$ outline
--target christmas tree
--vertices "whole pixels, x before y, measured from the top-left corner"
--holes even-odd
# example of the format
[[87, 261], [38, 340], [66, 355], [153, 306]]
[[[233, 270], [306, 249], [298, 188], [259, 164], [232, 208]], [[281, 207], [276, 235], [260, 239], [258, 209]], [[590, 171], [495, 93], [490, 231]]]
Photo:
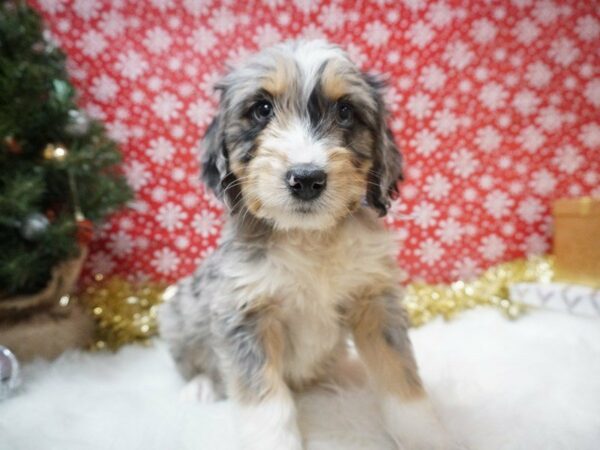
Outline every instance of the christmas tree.
[[37, 292], [47, 284], [56, 265], [79, 254], [82, 244], [89, 240], [92, 224], [102, 220], [109, 213], [130, 199], [131, 192], [117, 167], [121, 157], [114, 142], [108, 139], [101, 124], [88, 118], [76, 105], [74, 88], [68, 80], [63, 53], [49, 39], [36, 12], [21, 1], [4, 1], [0, 7], [0, 298]]

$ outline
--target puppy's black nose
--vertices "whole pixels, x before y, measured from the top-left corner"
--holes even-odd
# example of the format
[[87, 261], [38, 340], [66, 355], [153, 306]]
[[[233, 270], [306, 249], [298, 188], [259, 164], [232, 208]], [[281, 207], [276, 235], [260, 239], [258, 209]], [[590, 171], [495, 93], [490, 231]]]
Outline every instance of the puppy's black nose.
[[312, 164], [299, 164], [291, 168], [286, 174], [286, 182], [293, 196], [299, 199], [308, 201], [317, 198], [325, 190], [327, 177], [325, 171]]

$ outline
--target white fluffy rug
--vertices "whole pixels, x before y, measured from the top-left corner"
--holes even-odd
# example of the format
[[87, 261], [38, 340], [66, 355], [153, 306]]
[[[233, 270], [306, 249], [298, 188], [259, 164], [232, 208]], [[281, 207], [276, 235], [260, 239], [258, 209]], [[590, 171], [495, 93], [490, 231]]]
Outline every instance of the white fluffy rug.
[[[470, 450], [597, 450], [600, 445], [600, 320], [539, 311], [513, 322], [507, 321], [493, 310], [479, 310], [464, 314], [450, 323], [437, 322], [411, 332], [424, 380], [448, 427]], [[226, 401], [208, 406], [178, 400], [182, 384], [163, 345], [158, 343], [151, 348], [129, 347], [116, 354], [69, 353], [52, 364], [40, 362], [24, 367], [25, 382], [21, 392], [0, 404], [0, 449], [5, 450], [224, 450], [235, 448], [235, 430], [230, 417], [230, 406]], [[337, 394], [320, 391], [305, 394], [300, 399], [302, 426], [310, 450], [359, 449], [391, 449], [391, 445], [382, 431], [372, 396], [364, 390]]]

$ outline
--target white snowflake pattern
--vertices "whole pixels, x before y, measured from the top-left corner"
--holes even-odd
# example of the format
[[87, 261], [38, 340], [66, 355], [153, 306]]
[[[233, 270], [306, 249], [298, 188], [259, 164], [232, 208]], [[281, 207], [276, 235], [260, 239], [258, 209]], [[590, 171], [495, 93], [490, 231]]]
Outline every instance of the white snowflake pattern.
[[95, 30], [90, 30], [82, 35], [81, 40], [78, 44], [81, 49], [83, 54], [92, 57], [96, 57], [105, 50], [107, 46], [107, 42], [103, 35]]
[[429, 155], [437, 150], [440, 143], [435, 134], [425, 128], [417, 133], [411, 143], [416, 149], [419, 154], [425, 155]]
[[499, 149], [502, 142], [502, 137], [500, 133], [492, 126], [488, 125], [479, 129], [476, 134], [474, 141], [477, 146], [483, 151], [487, 153], [495, 151]]
[[448, 179], [444, 176], [438, 173], [431, 175], [427, 176], [425, 182], [425, 190], [430, 198], [436, 200], [440, 200], [448, 196], [451, 186], [451, 184]]
[[460, 149], [454, 152], [453, 152], [450, 158], [449, 166], [457, 176], [464, 178], [468, 178], [475, 172], [479, 165], [479, 161], [474, 157], [473, 153], [465, 149]]
[[175, 152], [175, 148], [174, 144], [170, 141], [162, 137], [160, 137], [151, 141], [147, 152], [151, 160], [158, 164], [163, 164], [171, 159]]
[[217, 43], [217, 38], [214, 32], [209, 28], [204, 26], [200, 26], [192, 33], [191, 38], [191, 44], [193, 49], [198, 53], [202, 55], [206, 55]]
[[107, 274], [111, 273], [116, 266], [116, 263], [111, 256], [107, 253], [103, 251], [94, 251], [87, 259], [86, 265], [90, 267], [92, 274]]
[[96, 0], [75, 0], [73, 4], [73, 8], [76, 14], [82, 19], [86, 21], [93, 19], [97, 16], [102, 6], [101, 3]]
[[190, 105], [187, 111], [187, 115], [191, 121], [195, 124], [203, 126], [208, 125], [212, 119], [214, 108], [212, 104], [204, 100], [200, 99]]
[[147, 167], [143, 163], [134, 160], [124, 165], [124, 170], [127, 181], [130, 186], [136, 191], [138, 191], [146, 185], [150, 180], [151, 174]]
[[449, 24], [453, 20], [455, 13], [447, 4], [445, 1], [438, 1], [432, 4], [431, 4], [426, 14], [427, 19], [434, 25], [441, 28]]
[[108, 241], [107, 246], [115, 255], [120, 256], [124, 256], [130, 254], [134, 249], [134, 241], [131, 235], [123, 231], [116, 231], [118, 232], [111, 233]]
[[547, 85], [550, 81], [552, 77], [552, 72], [549, 67], [545, 64], [539, 61], [530, 64], [527, 67], [525, 75], [525, 78], [530, 85], [537, 88], [541, 88]]
[[433, 40], [435, 34], [432, 28], [425, 22], [421, 20], [416, 22], [409, 28], [408, 32], [408, 36], [413, 45], [419, 48], [423, 48]]
[[319, 5], [319, 3], [313, 0], [292, 0], [296, 7], [301, 11], [306, 14], [316, 9]]
[[443, 255], [444, 251], [439, 242], [431, 238], [427, 238], [421, 242], [419, 246], [415, 251], [415, 253], [424, 264], [431, 266], [435, 264]]
[[533, 197], [527, 197], [518, 204], [517, 213], [521, 219], [525, 222], [529, 224], [539, 221], [541, 219], [544, 208], [541, 202], [537, 199]]
[[164, 228], [168, 231], [171, 232], [182, 227], [183, 225], [183, 221], [187, 216], [187, 215], [180, 205], [172, 202], [167, 202], [159, 207], [156, 219], [160, 224]]
[[166, 247], [164, 247], [154, 252], [151, 264], [159, 274], [166, 275], [175, 272], [177, 268], [181, 261], [179, 256], [173, 251]]
[[174, 0], [150, 0], [150, 1], [154, 7], [158, 9], [162, 12], [174, 6]]
[[443, 87], [446, 81], [447, 76], [443, 70], [438, 66], [434, 64], [430, 64], [422, 69], [422, 71], [419, 77], [419, 81], [427, 90], [432, 91], [436, 91]]
[[508, 196], [506, 192], [499, 190], [493, 190], [486, 195], [483, 205], [489, 215], [496, 219], [502, 218], [508, 214], [510, 209], [514, 205], [514, 201]]
[[443, 243], [447, 245], [451, 245], [459, 241], [465, 233], [464, 227], [457, 221], [453, 218], [448, 218], [448, 219], [441, 221], [439, 227], [435, 232], [435, 234]]
[[498, 32], [496, 25], [491, 21], [485, 18], [481, 18], [473, 22], [470, 32], [471, 37], [477, 42], [482, 44], [486, 44], [494, 40]]
[[448, 109], [444, 109], [436, 112], [434, 115], [432, 123], [433, 126], [439, 134], [443, 136], [447, 136], [455, 132], [459, 125], [459, 120], [453, 112]]
[[328, 5], [324, 5], [318, 17], [318, 21], [325, 29], [330, 30], [336, 30], [342, 28], [346, 20], [346, 16], [343, 10], [333, 3]]
[[600, 78], [591, 80], [587, 83], [585, 89], [584, 94], [587, 101], [591, 104], [596, 107], [600, 107]]
[[579, 140], [587, 147], [591, 149], [595, 149], [600, 147], [600, 125], [596, 123], [589, 123], [582, 126], [581, 130], [578, 136]]
[[169, 121], [177, 117], [183, 105], [176, 95], [167, 92], [163, 92], [157, 96], [152, 104], [152, 109], [157, 116], [164, 121]]
[[533, 191], [534, 192], [539, 195], [544, 196], [551, 194], [554, 190], [557, 184], [557, 180], [552, 174], [552, 173], [545, 169], [541, 169], [534, 172], [530, 181], [530, 185]]
[[116, 68], [123, 76], [129, 79], [134, 80], [138, 78], [148, 70], [148, 63], [139, 53], [133, 50], [129, 50], [124, 53], [119, 54], [117, 58]]
[[528, 116], [534, 113], [537, 109], [541, 101], [538, 96], [531, 91], [527, 89], [523, 89], [516, 93], [512, 101], [513, 106], [521, 115]]
[[191, 14], [195, 16], [199, 16], [210, 10], [211, 6], [212, 6], [213, 0], [183, 0], [183, 5], [186, 10]]
[[192, 225], [197, 234], [204, 238], [216, 235], [218, 233], [220, 221], [215, 213], [209, 210], [205, 210], [194, 215]]
[[387, 26], [379, 20], [375, 20], [375, 21], [368, 23], [365, 27], [362, 37], [370, 46], [375, 47], [379, 47], [387, 43], [391, 33]]
[[234, 31], [237, 25], [237, 21], [238, 17], [229, 9], [225, 7], [215, 8], [212, 12], [209, 22], [210, 26], [219, 34], [225, 34]]
[[535, 233], [530, 235], [525, 238], [524, 247], [524, 251], [526, 255], [542, 255], [546, 253], [549, 249], [549, 244], [548, 240], [545, 236]]
[[494, 82], [491, 82], [486, 84], [482, 87], [478, 98], [484, 106], [493, 111], [505, 106], [506, 100], [508, 96], [508, 92], [498, 83]]
[[582, 156], [577, 148], [571, 145], [566, 145], [557, 149], [555, 155], [552, 159], [552, 163], [561, 171], [568, 174], [573, 174], [581, 168], [585, 161], [584, 157]]
[[440, 213], [435, 207], [434, 205], [428, 202], [421, 202], [414, 207], [412, 213], [412, 217], [415, 224], [422, 228], [429, 228], [435, 225], [436, 220]]
[[457, 279], [467, 281], [474, 279], [479, 273], [480, 269], [477, 263], [474, 259], [467, 257], [464, 258], [456, 262], [452, 271], [452, 275]]
[[63, 11], [67, 0], [39, 0], [38, 2], [42, 10], [50, 14], [55, 14]]
[[566, 67], [570, 65], [578, 59], [580, 55], [580, 51], [571, 39], [565, 37], [552, 41], [548, 52], [549, 56], [558, 64], [564, 67]]
[[465, 69], [473, 60], [475, 56], [474, 52], [470, 48], [468, 44], [459, 40], [448, 44], [442, 58], [452, 67], [461, 70]]
[[152, 53], [160, 53], [164, 52], [169, 49], [172, 43], [172, 39], [169, 33], [160, 27], [154, 27], [146, 32], [146, 36], [143, 43], [148, 50]]
[[268, 24], [263, 26], [259, 26], [253, 38], [253, 40], [259, 48], [262, 48], [270, 46], [281, 40], [281, 36], [279, 31], [271, 25]]
[[533, 21], [528, 18], [525, 18], [518, 21], [515, 26], [511, 31], [514, 36], [516, 40], [527, 46], [531, 45], [539, 36], [541, 32], [539, 28]]
[[551, 0], [539, 0], [535, 5], [533, 10], [532, 15], [536, 20], [542, 24], [547, 25], [556, 20], [560, 14], [560, 11], [556, 4]]
[[99, 23], [99, 28], [102, 29], [105, 35], [113, 37], [120, 35], [124, 32], [127, 26], [127, 22], [123, 16], [119, 11], [115, 10], [108, 10], [102, 17]]
[[482, 254], [483, 258], [489, 261], [493, 261], [498, 259], [505, 253], [506, 249], [506, 244], [504, 240], [497, 235], [493, 234], [482, 238], [478, 251]]
[[585, 41], [593, 41], [597, 39], [600, 35], [600, 21], [596, 18], [590, 15], [587, 15], [582, 17], [578, 18], [575, 29], [575, 31], [579, 37], [581, 39]]
[[119, 91], [119, 86], [115, 80], [108, 75], [102, 74], [95, 78], [92, 82], [91, 91], [93, 96], [100, 101], [110, 101], [114, 99]]
[[430, 96], [424, 93], [419, 92], [409, 97], [408, 101], [406, 106], [410, 114], [414, 116], [417, 119], [423, 119], [431, 114], [431, 110], [434, 104]]
[[545, 136], [537, 127], [533, 125], [529, 125], [521, 130], [520, 134], [517, 137], [517, 142], [527, 151], [532, 153], [537, 151], [544, 144], [545, 140]]
[[549, 106], [544, 108], [540, 109], [538, 116], [536, 118], [536, 123], [543, 129], [547, 131], [552, 132], [558, 130], [563, 124], [564, 119], [563, 115], [560, 110], [559, 110], [553, 106]]

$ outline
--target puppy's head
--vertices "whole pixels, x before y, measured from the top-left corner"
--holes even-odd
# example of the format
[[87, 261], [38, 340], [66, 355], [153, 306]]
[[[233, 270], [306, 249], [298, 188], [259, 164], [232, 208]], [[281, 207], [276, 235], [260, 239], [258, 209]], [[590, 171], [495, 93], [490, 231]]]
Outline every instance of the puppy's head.
[[401, 174], [401, 158], [385, 121], [386, 113], [381, 94], [381, 84], [372, 77], [361, 73], [341, 49], [321, 41], [301, 41], [281, 45], [265, 50], [225, 77], [218, 87], [221, 91], [219, 112], [209, 128], [203, 143], [203, 177], [208, 186], [227, 203], [234, 213], [245, 211], [280, 228], [324, 229], [330, 227], [358, 208], [363, 200], [384, 216]]

